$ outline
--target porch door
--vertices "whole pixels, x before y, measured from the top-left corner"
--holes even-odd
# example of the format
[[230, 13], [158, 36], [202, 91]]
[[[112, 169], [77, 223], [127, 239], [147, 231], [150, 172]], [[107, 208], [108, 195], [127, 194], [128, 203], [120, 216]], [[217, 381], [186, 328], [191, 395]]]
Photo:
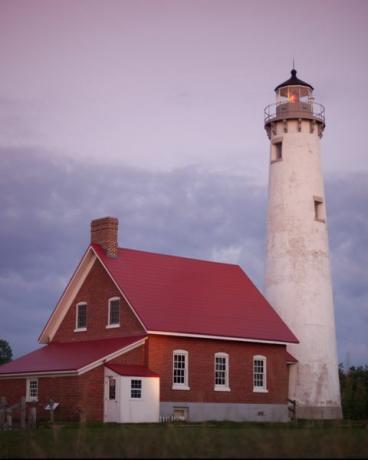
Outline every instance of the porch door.
[[105, 376], [104, 415], [104, 422], [120, 422], [120, 393], [119, 389], [120, 385], [120, 381], [119, 377], [113, 376]]

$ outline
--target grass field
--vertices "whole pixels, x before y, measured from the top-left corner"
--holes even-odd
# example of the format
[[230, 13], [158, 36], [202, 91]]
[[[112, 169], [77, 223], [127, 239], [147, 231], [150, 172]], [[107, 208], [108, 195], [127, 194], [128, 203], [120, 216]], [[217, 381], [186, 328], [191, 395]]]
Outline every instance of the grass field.
[[0, 458], [169, 458], [329, 458], [368, 458], [368, 422], [342, 422], [294, 422], [287, 424], [233, 423], [207, 423], [129, 424], [91, 424], [81, 425], [68, 423], [56, 425], [52, 428], [46, 425], [31, 430], [6, 432], [0, 432]]

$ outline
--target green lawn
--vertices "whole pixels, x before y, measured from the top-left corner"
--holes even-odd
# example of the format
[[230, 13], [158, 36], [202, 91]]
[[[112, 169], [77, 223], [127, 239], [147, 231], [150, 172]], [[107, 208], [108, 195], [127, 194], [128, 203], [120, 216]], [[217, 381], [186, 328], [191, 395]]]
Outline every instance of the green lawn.
[[247, 458], [325, 458], [368, 457], [368, 422], [297, 422], [286, 424], [236, 423], [208, 423], [128, 424], [89, 424], [82, 426], [75, 424], [59, 424], [52, 428], [43, 425], [33, 430], [4, 432], [0, 432], [0, 458], [109, 458], [113, 457], [128, 458]]

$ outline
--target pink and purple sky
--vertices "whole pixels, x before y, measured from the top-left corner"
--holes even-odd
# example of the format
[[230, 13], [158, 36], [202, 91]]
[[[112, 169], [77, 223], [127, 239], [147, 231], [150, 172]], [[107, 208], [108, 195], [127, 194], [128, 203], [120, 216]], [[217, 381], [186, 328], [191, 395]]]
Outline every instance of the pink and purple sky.
[[239, 263], [261, 290], [263, 286], [263, 270], [268, 168], [268, 140], [263, 127], [263, 108], [274, 101], [274, 87], [288, 78], [294, 57], [299, 77], [315, 86], [316, 100], [326, 106], [327, 126], [322, 141], [322, 159], [326, 186], [328, 219], [335, 302], [339, 361], [348, 365], [368, 364], [368, 292], [367, 277], [368, 255], [368, 166], [366, 142], [368, 95], [366, 85], [368, 70], [368, 2], [355, 0], [344, 1], [148, 0], [0, 0], [0, 202], [2, 213], [0, 232], [0, 337], [9, 341], [16, 356], [37, 347], [37, 337], [89, 241], [89, 221], [94, 218], [112, 214], [120, 219], [120, 246]]

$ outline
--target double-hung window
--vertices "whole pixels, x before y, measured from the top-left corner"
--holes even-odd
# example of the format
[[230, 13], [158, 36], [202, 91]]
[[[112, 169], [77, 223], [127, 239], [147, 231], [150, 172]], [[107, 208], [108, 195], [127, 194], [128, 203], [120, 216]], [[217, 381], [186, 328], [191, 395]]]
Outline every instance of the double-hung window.
[[142, 397], [142, 380], [138, 379], [132, 379], [131, 382], [131, 398], [134, 399], [141, 399]]
[[229, 355], [226, 353], [216, 353], [214, 363], [214, 391], [230, 391], [229, 384]]
[[253, 392], [267, 392], [267, 360], [265, 356], [257, 355], [253, 357]]
[[184, 350], [173, 350], [173, 383], [172, 388], [175, 389], [189, 390], [188, 381], [188, 352]]
[[118, 297], [114, 297], [109, 299], [108, 304], [108, 323], [106, 327], [109, 328], [119, 327], [120, 325], [120, 298]]
[[76, 323], [75, 332], [84, 331], [88, 330], [87, 329], [87, 303], [85, 302], [81, 302], [76, 305]]
[[26, 380], [26, 400], [27, 402], [38, 401], [38, 379], [30, 378]]

